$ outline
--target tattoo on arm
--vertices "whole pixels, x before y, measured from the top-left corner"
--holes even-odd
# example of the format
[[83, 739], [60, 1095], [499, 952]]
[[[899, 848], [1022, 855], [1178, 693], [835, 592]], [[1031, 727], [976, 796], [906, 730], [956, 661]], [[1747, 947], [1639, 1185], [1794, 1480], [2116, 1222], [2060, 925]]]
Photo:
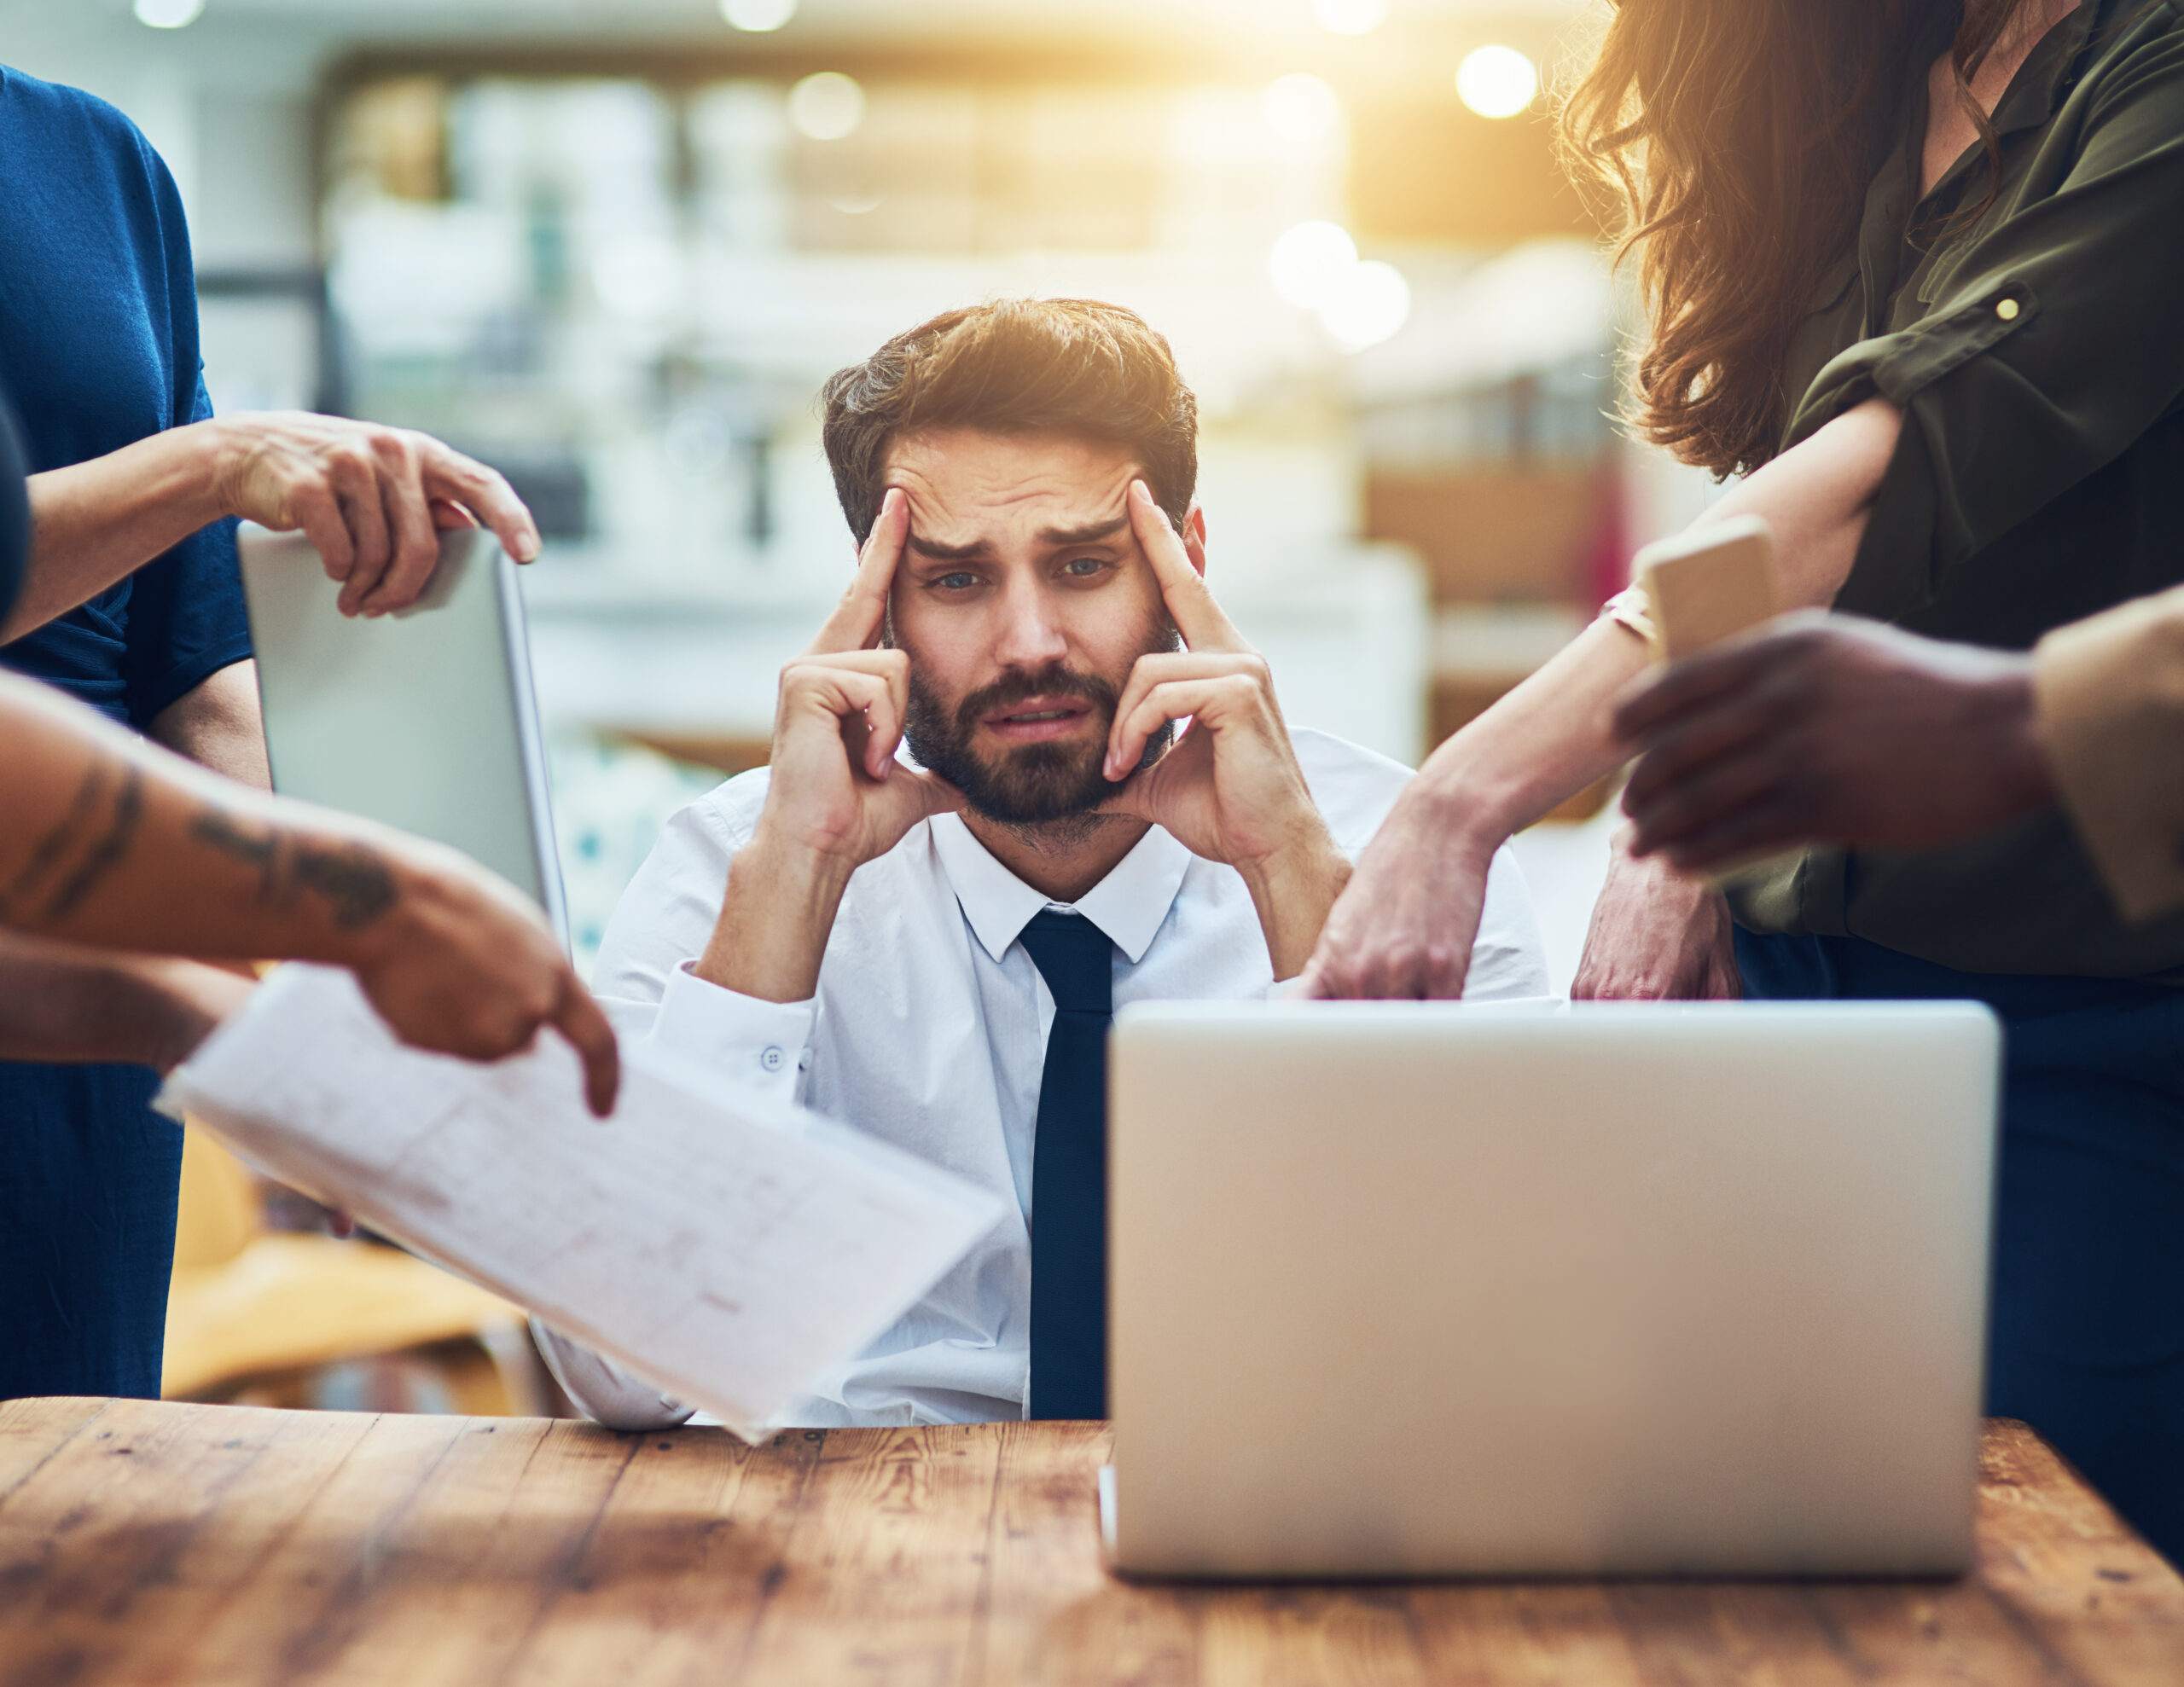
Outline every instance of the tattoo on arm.
[[87, 768], [67, 814], [34, 844], [29, 858], [0, 894], [0, 919], [9, 919], [26, 904], [37, 905], [26, 924], [43, 925], [64, 919], [86, 900], [130, 853], [142, 813], [142, 770], [119, 757], [103, 756]]
[[324, 900], [339, 927], [354, 930], [373, 924], [394, 905], [398, 895], [393, 877], [379, 852], [359, 842], [326, 848], [293, 838], [274, 824], [247, 829], [230, 811], [214, 807], [203, 809], [191, 823], [192, 838], [258, 869], [260, 881], [258, 901], [280, 909], [293, 906], [299, 891], [309, 891]]
[[142, 774], [134, 764], [125, 764], [119, 789], [115, 795], [107, 826], [45, 907], [44, 918], [54, 922], [66, 919], [96, 887], [100, 882], [126, 857], [142, 814]]

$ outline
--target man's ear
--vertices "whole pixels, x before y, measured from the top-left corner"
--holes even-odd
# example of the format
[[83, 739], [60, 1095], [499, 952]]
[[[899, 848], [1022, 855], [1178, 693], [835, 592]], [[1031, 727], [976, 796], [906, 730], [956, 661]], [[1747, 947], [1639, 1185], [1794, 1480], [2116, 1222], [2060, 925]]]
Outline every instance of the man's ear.
[[1202, 578], [1205, 575], [1207, 564], [1206, 548], [1206, 526], [1202, 506], [1193, 504], [1185, 519], [1182, 536], [1187, 554], [1192, 564]]

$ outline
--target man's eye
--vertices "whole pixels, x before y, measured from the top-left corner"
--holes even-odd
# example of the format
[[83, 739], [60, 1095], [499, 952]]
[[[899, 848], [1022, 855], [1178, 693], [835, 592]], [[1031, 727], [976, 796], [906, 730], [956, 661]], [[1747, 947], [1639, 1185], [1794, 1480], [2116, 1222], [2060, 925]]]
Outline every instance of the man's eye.
[[1090, 558], [1079, 558], [1065, 564], [1062, 572], [1066, 576], [1081, 578], [1092, 577], [1103, 571], [1107, 565], [1104, 559]]
[[958, 571], [938, 577], [933, 583], [936, 586], [950, 590], [959, 590], [967, 589], [978, 584], [978, 577], [972, 572]]

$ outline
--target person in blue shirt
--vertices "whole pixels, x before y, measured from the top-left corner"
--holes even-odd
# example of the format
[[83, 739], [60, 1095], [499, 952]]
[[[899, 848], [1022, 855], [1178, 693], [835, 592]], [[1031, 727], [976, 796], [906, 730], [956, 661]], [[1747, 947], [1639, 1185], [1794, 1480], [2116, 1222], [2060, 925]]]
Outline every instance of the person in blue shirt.
[[[417, 1046], [483, 1059], [513, 1052], [550, 1023], [580, 1051], [594, 1110], [610, 1106], [618, 1070], [614, 1036], [533, 908], [454, 852], [357, 820], [265, 795], [197, 768], [125, 733], [85, 706], [17, 675], [0, 679], [0, 1054], [169, 1068], [184, 1057], [251, 989], [245, 976], [183, 957], [311, 959], [347, 965], [397, 1034]], [[193, 512], [189, 462], [200, 442], [169, 436], [28, 484], [13, 420], [0, 399], [0, 625], [17, 612], [26, 580], [50, 596], [55, 579], [83, 581], [154, 533], [146, 482], [160, 490], [166, 523], [187, 522]], [[9, 1341], [32, 1325], [9, 1301]], [[290, 893], [268, 897], [269, 878]]]
[[[537, 554], [537, 532], [498, 478], [415, 435], [298, 415], [212, 420], [201, 374], [191, 253], [181, 204], [169, 171], [128, 119], [90, 96], [0, 67], [0, 386], [13, 400], [33, 517], [22, 600], [0, 628], [0, 665], [48, 683], [119, 724], [253, 784], [268, 782], [233, 532], [238, 513], [311, 535], [351, 611], [381, 612], [409, 600], [430, 570], [435, 525], [484, 514], [520, 560]], [[157, 1396], [179, 1168], [180, 1132], [148, 1108], [157, 1075], [146, 1065], [0, 1064], [0, 1397], [59, 1393]]]

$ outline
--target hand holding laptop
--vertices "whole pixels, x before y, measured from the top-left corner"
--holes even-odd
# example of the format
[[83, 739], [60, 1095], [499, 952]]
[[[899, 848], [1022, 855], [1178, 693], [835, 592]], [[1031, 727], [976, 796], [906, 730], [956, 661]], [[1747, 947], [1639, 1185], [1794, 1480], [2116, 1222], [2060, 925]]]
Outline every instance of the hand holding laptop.
[[380, 615], [408, 606], [427, 586], [438, 560], [440, 530], [484, 524], [518, 563], [535, 560], [540, 548], [537, 525], [502, 475], [424, 433], [302, 412], [268, 412], [229, 416], [203, 426], [221, 429], [219, 472], [225, 510], [279, 532], [301, 529], [317, 547], [328, 577], [343, 584], [338, 604], [344, 614]]
[[277, 530], [303, 530], [317, 549], [327, 575], [343, 585], [339, 605], [344, 615], [384, 614], [414, 604], [432, 577], [439, 554], [438, 530], [485, 523], [518, 562], [537, 558], [540, 537], [528, 513], [500, 474], [420, 432], [299, 412], [237, 413], [160, 432], [107, 455], [31, 477], [26, 487], [38, 540], [18, 601], [0, 626], [0, 641], [20, 636], [108, 587], [195, 532], [224, 518], [239, 517]]

